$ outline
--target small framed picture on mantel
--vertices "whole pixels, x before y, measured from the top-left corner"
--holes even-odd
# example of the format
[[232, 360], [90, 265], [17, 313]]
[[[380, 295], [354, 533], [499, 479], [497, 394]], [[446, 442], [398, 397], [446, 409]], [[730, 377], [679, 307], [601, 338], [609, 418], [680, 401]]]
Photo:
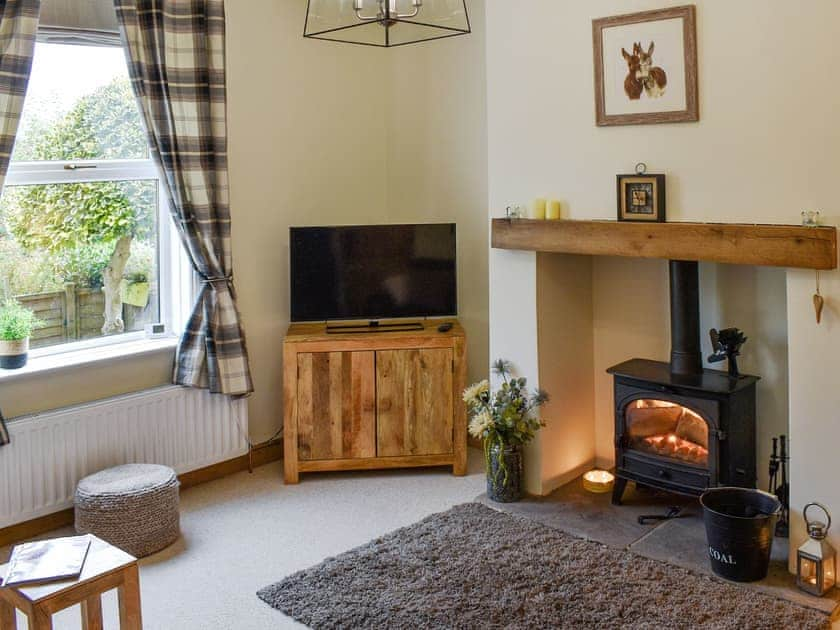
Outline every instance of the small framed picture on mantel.
[[665, 174], [648, 174], [642, 172], [630, 175], [617, 175], [618, 210], [618, 221], [665, 222], [666, 218], [665, 192]]
[[696, 10], [694, 4], [663, 9], [597, 19], [592, 21], [593, 33], [596, 112], [597, 126], [690, 122], [699, 121], [696, 25]]

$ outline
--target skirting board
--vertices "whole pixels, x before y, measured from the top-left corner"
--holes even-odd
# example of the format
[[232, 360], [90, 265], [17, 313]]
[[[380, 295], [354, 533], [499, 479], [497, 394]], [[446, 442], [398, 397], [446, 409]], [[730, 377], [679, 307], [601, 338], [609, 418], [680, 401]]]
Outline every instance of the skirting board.
[[580, 477], [585, 473], [595, 468], [595, 460], [594, 458], [567, 472], [545, 480], [542, 484], [542, 495], [545, 496], [552, 493], [555, 490], [571, 482]]
[[[0, 547], [18, 543], [59, 528], [74, 525], [74, 509], [66, 509], [50, 514], [0, 529]], [[244, 471], [249, 469], [249, 454], [238, 457], [195, 470], [183, 473], [179, 477], [182, 489], [188, 488]], [[256, 448], [252, 452], [250, 457], [251, 465], [255, 468], [281, 459], [283, 451], [282, 441], [276, 443]]]

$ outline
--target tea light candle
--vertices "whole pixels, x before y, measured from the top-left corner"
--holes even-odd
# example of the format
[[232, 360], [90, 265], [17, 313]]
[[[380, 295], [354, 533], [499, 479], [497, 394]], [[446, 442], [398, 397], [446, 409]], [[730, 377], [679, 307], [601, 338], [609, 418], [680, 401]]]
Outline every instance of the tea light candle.
[[560, 219], [561, 213], [561, 202], [557, 200], [551, 200], [548, 204], [546, 212], [546, 219], [553, 220]]
[[584, 474], [583, 479], [583, 486], [587, 491], [595, 493], [603, 493], [610, 492], [613, 488], [615, 477], [610, 472], [602, 470], [593, 470]]
[[542, 220], [546, 218], [546, 199], [542, 198], [536, 198], [533, 203], [533, 219], [538, 219]]

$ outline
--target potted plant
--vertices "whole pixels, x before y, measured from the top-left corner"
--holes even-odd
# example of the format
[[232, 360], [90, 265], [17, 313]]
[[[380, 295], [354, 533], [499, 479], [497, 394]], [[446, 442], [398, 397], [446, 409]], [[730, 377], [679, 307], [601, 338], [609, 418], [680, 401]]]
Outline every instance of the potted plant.
[[27, 362], [29, 346], [29, 339], [34, 328], [38, 323], [33, 312], [23, 306], [15, 300], [7, 300], [0, 308], [0, 368], [7, 369], [15, 369], [23, 367]]
[[120, 290], [122, 303], [142, 309], [146, 307], [148, 303], [150, 291], [150, 284], [145, 273], [140, 272], [136, 272], [125, 276], [121, 283]]
[[533, 439], [537, 431], [544, 425], [535, 411], [548, 400], [548, 396], [542, 389], [528, 393], [526, 378], [512, 378], [510, 361], [498, 360], [493, 364], [493, 372], [502, 378], [501, 386], [495, 393], [491, 392], [489, 382], [484, 380], [469, 387], [464, 391], [463, 399], [467, 405], [470, 418], [469, 431], [472, 436], [483, 441], [487, 479], [487, 493], [491, 500], [499, 502], [514, 502], [522, 498], [523, 464], [522, 446]]

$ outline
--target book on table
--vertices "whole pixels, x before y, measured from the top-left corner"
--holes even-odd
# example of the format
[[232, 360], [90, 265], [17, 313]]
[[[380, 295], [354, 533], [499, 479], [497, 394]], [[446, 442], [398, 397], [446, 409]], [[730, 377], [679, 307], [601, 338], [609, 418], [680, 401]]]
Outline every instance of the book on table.
[[80, 536], [66, 537], [25, 543], [14, 546], [8, 565], [7, 572], [2, 584], [3, 587], [28, 585], [76, 578], [80, 576], [91, 542], [89, 534]]

